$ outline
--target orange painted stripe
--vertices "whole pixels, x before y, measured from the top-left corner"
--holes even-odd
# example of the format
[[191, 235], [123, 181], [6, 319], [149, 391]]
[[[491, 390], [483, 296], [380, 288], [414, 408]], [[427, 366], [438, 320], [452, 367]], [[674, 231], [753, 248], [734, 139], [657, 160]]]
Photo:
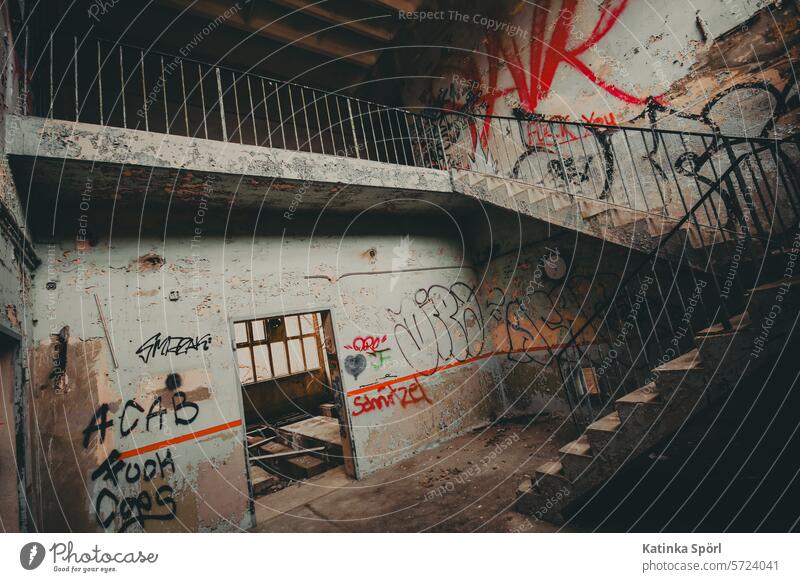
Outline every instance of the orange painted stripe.
[[355, 396], [395, 384], [415, 379], [422, 376], [429, 377], [435, 373], [498, 355], [506, 355], [518, 353], [525, 353], [556, 349], [567, 347], [568, 344], [562, 344], [551, 346], [547, 345], [524, 349], [520, 349], [508, 351], [499, 351], [491, 352], [470, 358], [461, 362], [454, 362], [440, 367], [427, 370], [396, 378], [380, 383], [363, 387], [347, 392], [347, 396]]
[[175, 437], [131, 450], [120, 453], [119, 459], [123, 459], [139, 455], [161, 449], [165, 447], [217, 433], [232, 428], [242, 425], [241, 419], [234, 421], [214, 426], [194, 432]]

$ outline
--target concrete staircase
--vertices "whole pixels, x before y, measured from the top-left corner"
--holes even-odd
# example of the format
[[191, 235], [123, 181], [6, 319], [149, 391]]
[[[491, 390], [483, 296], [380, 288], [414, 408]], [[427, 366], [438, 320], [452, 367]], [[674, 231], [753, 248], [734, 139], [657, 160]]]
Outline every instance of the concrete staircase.
[[560, 459], [538, 466], [532, 477], [519, 484], [516, 505], [518, 511], [560, 524], [579, 503], [617, 472], [679, 430], [690, 417], [724, 397], [740, 379], [775, 357], [792, 331], [800, 311], [800, 277], [782, 279], [751, 289], [747, 294], [747, 310], [730, 320], [732, 330], [726, 330], [719, 324], [704, 329], [695, 336], [695, 348], [652, 370], [651, 382], [613, 401], [613, 411], [589, 425], [581, 436], [560, 449]]
[[[663, 240], [679, 222], [686, 212], [681, 202], [669, 202], [667, 206], [650, 207], [637, 209], [607, 200], [598, 200], [549, 189], [513, 179], [464, 170], [451, 170], [451, 177], [455, 191], [562, 227], [645, 252], [649, 252], [661, 246]], [[692, 221], [681, 225], [679, 235], [671, 237], [666, 251], [680, 255], [689, 250], [701, 248], [705, 245], [730, 244], [736, 234], [732, 232], [722, 232], [716, 227], [703, 226], [701, 217], [699, 224]]]

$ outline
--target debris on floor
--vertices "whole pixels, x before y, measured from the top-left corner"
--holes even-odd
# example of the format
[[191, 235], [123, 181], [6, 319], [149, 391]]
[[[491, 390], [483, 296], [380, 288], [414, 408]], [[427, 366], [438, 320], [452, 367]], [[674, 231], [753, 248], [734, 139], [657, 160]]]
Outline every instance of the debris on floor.
[[332, 468], [342, 464], [342, 447], [338, 420], [332, 416], [305, 416], [299, 419], [295, 416], [272, 423], [262, 423], [256, 426], [248, 427], [247, 436], [251, 480], [254, 497], [259, 497], [276, 492], [297, 481], [302, 481], [321, 474]]

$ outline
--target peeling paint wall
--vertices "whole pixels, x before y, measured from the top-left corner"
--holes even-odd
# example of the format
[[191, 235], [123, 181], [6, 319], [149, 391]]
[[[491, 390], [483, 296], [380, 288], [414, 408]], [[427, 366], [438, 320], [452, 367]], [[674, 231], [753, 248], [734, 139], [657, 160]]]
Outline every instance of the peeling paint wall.
[[[603, 167], [605, 151], [615, 151], [625, 165], [628, 145], [621, 134], [610, 131], [607, 139], [592, 132], [582, 135], [577, 128], [543, 123], [539, 117], [612, 125], [627, 124], [703, 132], [719, 131], [727, 135], [789, 136], [798, 130], [798, 90], [791, 63], [798, 59], [800, 28], [797, 6], [795, 2], [702, 0], [690, 4], [665, 0], [648, 3], [619, 0], [601, 3], [579, 0], [558, 0], [542, 3], [500, 2], [491, 6], [477, 3], [438, 2], [444, 18], [414, 28], [412, 41], [436, 37], [442, 40], [413, 61], [413, 74], [422, 81], [403, 83], [405, 104], [424, 107], [435, 118], [444, 110], [523, 118], [523, 129], [507, 135], [489, 124], [448, 121], [444, 132], [457, 140], [460, 149], [450, 154], [478, 170], [487, 166], [504, 175], [516, 171], [507, 165], [509, 147], [512, 160], [524, 158], [527, 149], [561, 147], [570, 161], [566, 168], [543, 177], [543, 186], [583, 190], [591, 197], [593, 182], [603, 185], [607, 172], [618, 173], [617, 182], [626, 177], [627, 167]], [[645, 155], [653, 146], [633, 142], [633, 156]], [[541, 155], [527, 155], [529, 164], [535, 165]], [[689, 144], [686, 149], [703, 149], [701, 144]], [[651, 208], [659, 201], [647, 200]]]
[[13, 122], [9, 122], [10, 114], [19, 113], [27, 96], [20, 90], [22, 84], [12, 49], [15, 40], [9, 26], [8, 7], [4, 6], [0, 13], [0, 109], [0, 337], [0, 344], [3, 350], [0, 373], [2, 385], [2, 408], [0, 416], [0, 522], [4, 531], [18, 531], [28, 524], [24, 501], [25, 491], [25, 474], [23, 428], [25, 350], [30, 320], [29, 290], [31, 284], [30, 273], [20, 251], [20, 243], [26, 235], [26, 214], [13, 179], [6, 155], [5, 137], [16, 133], [19, 129]]
[[[474, 356], [490, 349], [480, 324], [476, 271], [469, 266], [461, 239], [399, 230], [391, 219], [373, 220], [374, 236], [273, 237], [140, 239], [114, 238], [110, 246], [100, 239], [94, 247], [65, 240], [39, 248], [45, 262], [35, 288], [36, 334], [32, 358], [30, 417], [39, 528], [61, 530], [67, 528], [116, 531], [229, 530], [250, 526], [239, 385], [230, 335], [232, 319], [327, 309], [332, 311], [346, 403], [345, 419], [351, 423], [359, 477], [485, 422], [492, 416], [491, 387]], [[99, 298], [119, 367], [115, 368], [93, 295]], [[434, 306], [446, 307], [441, 321], [420, 319], [430, 308], [422, 300], [424, 292]], [[395, 394], [380, 406], [367, 404], [375, 395]], [[180, 375], [180, 386], [170, 388], [169, 374]], [[424, 232], [447, 232], [428, 223]], [[54, 373], [66, 359], [64, 378]], [[66, 354], [60, 347], [67, 327]], [[408, 327], [416, 314], [420, 328]], [[391, 378], [392, 389], [377, 386]], [[360, 397], [352, 392], [371, 388]]]

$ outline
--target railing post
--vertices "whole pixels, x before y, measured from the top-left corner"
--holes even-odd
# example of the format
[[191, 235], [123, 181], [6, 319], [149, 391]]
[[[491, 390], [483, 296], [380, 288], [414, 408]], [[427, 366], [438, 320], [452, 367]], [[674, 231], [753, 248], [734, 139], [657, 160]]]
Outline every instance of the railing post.
[[223, 96], [221, 82], [221, 77], [219, 68], [215, 66], [215, 71], [217, 84], [219, 105], [220, 109], [220, 116], [223, 135], [223, 141], [226, 142], [228, 141], [223, 100]]
[[349, 115], [350, 124], [355, 145], [355, 149], [356, 157], [360, 160], [359, 146], [356, 134], [355, 125], [353, 119], [353, 115], [351, 106], [350, 99], [346, 98], [347, 107]]
[[440, 145], [444, 162], [444, 169], [448, 170], [450, 169], [446, 151], [444, 141], [441, 130], [441, 125], [437, 123], [436, 125], [439, 138]]

